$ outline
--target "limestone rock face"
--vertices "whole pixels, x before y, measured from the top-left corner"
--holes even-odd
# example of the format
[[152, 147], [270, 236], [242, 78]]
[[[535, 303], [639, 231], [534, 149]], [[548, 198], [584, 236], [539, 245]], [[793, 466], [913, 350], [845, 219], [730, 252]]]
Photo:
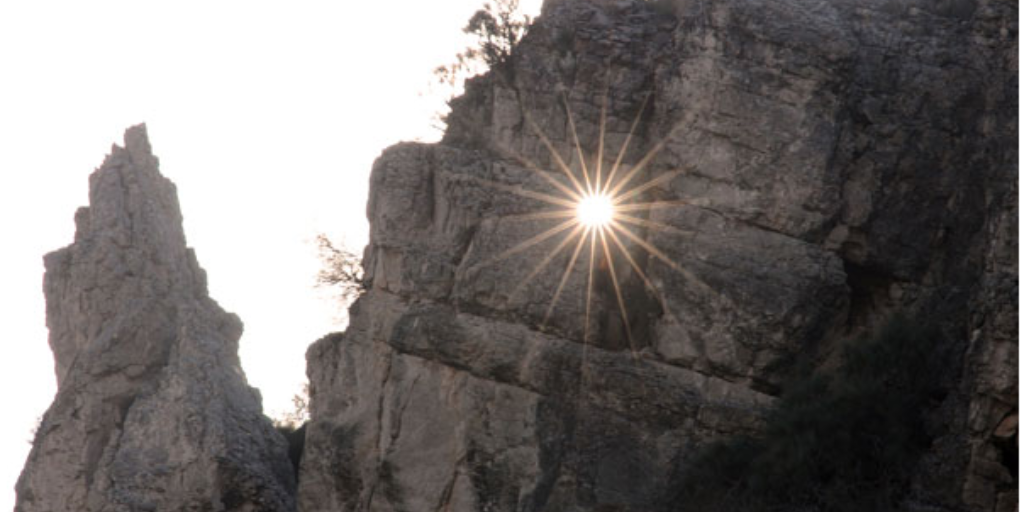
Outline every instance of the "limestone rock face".
[[143, 125], [127, 130], [124, 148], [115, 146], [101, 167], [90, 176], [90, 206], [77, 211], [75, 243], [46, 256], [45, 291], [50, 342], [55, 358], [59, 389], [37, 432], [29, 458], [17, 485], [17, 512], [92, 511], [277, 511], [294, 509], [294, 481], [284, 441], [263, 415], [259, 393], [247, 385], [237, 354], [243, 324], [236, 315], [225, 312], [208, 296], [205, 274], [185, 240], [175, 186], [160, 174]]
[[1017, 202], [1016, 155], [1007, 155], [1005, 174], [994, 178], [1005, 180], [1003, 192], [1007, 196], [992, 200], [998, 206], [985, 224], [986, 249], [981, 280], [971, 299], [970, 336], [965, 361], [963, 391], [967, 398], [968, 468], [962, 491], [965, 502], [978, 510], [1016, 511], [1018, 504], [1018, 487], [1016, 457], [1018, 449], [1019, 383], [1018, 366], [1019, 319], [1017, 310], [1018, 292], [1018, 266], [1019, 251], [1017, 239], [1019, 211]]
[[[678, 471], [697, 447], [722, 436], [756, 432], [796, 355], [826, 362], [840, 341], [870, 330], [895, 311], [940, 324], [945, 337], [934, 349], [948, 355], [945, 391], [929, 421], [936, 440], [919, 469], [907, 510], [1012, 510], [1015, 478], [999, 447], [1015, 441], [1017, 405], [1016, 280], [1016, 3], [1011, 1], [685, 0], [669, 2], [550, 0], [509, 63], [467, 84], [467, 94], [454, 101], [445, 139], [438, 145], [401, 144], [387, 150], [373, 167], [368, 212], [372, 235], [363, 259], [369, 291], [352, 306], [348, 331], [320, 339], [307, 353], [312, 412], [300, 474], [299, 508], [306, 511], [491, 510], [499, 511], [658, 510]], [[633, 176], [625, 191], [646, 183], [629, 201], [652, 205], [637, 209], [607, 254], [585, 246], [572, 267], [575, 240], [543, 234], [567, 218], [534, 215], [565, 207], [549, 199], [572, 185], [558, 161], [582, 177], [584, 165], [595, 174], [599, 156], [606, 176], [621, 157], [620, 177]]]

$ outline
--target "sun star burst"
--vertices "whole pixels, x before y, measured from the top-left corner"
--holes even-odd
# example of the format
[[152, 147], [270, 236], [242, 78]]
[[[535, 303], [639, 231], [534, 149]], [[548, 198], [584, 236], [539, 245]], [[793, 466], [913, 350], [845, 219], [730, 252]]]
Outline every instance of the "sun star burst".
[[578, 203], [576, 207], [577, 220], [583, 225], [588, 228], [605, 228], [615, 218], [615, 208], [612, 199], [608, 195], [601, 193], [586, 194]]
[[[582, 261], [587, 267], [583, 342], [589, 343], [589, 329], [596, 267], [609, 276], [628, 341], [634, 356], [638, 356], [632, 337], [629, 314], [620, 281], [629, 269], [657, 299], [665, 315], [678, 323], [665, 299], [626, 245], [631, 245], [647, 253], [657, 262], [679, 273], [694, 285], [708, 290], [708, 286], [648, 240], [644, 230], [652, 230], [672, 234], [687, 234], [685, 230], [652, 220], [645, 213], [659, 208], [685, 206], [691, 202], [683, 200], [645, 202], [638, 199], [650, 189], [665, 185], [688, 169], [678, 169], [661, 172], [641, 184], [634, 182], [666, 144], [675, 128], [654, 144], [638, 162], [628, 166], [623, 161], [647, 103], [645, 98], [610, 169], [603, 175], [605, 126], [607, 102], [602, 106], [596, 155], [585, 155], [567, 99], [563, 96], [578, 167], [568, 165], [554, 145], [527, 113], [526, 122], [551, 155], [555, 169], [542, 169], [523, 155], [503, 149], [505, 155], [516, 160], [549, 183], [553, 189], [548, 191], [528, 190], [484, 179], [475, 181], [527, 198], [541, 201], [557, 208], [512, 216], [527, 220], [562, 220], [558, 224], [522, 241], [479, 265], [491, 265], [561, 235], [561, 241], [540, 260], [510, 294], [510, 298], [523, 290], [562, 252], [572, 247], [571, 256], [554, 291], [540, 327], [545, 328], [577, 263]], [[618, 269], [612, 256], [616, 248], [627, 265], [620, 259]], [[568, 182], [554, 178], [559, 174]], [[581, 254], [589, 249], [589, 255]], [[587, 162], [594, 166], [588, 169]]]

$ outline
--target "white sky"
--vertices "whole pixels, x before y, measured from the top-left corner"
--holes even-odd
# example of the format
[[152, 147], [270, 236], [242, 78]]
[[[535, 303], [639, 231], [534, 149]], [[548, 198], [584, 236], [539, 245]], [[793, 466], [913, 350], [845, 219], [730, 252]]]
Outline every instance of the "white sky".
[[[145, 121], [163, 173], [178, 185], [188, 240], [208, 274], [213, 298], [241, 316], [247, 328], [241, 342], [242, 362], [251, 384], [262, 390], [265, 411], [273, 415], [290, 409], [290, 399], [305, 380], [305, 347], [323, 334], [340, 328], [338, 307], [312, 286], [318, 263], [310, 239], [319, 231], [344, 240], [359, 253], [366, 240], [365, 202], [371, 161], [386, 147], [401, 140], [436, 140], [432, 117], [444, 103], [431, 91], [432, 69], [448, 62], [468, 43], [460, 29], [483, 0], [391, 0], [387, 2], [299, 1], [28, 1], [0, 0], [0, 229], [4, 242], [0, 258], [0, 312], [6, 338], [0, 346], [0, 374], [5, 415], [0, 427], [0, 509], [13, 509], [14, 485], [29, 450], [30, 431], [56, 392], [52, 358], [47, 342], [42, 291], [42, 255], [72, 242], [74, 210], [87, 203], [87, 179], [128, 126]], [[523, 11], [535, 16], [541, 0], [522, 0]]]

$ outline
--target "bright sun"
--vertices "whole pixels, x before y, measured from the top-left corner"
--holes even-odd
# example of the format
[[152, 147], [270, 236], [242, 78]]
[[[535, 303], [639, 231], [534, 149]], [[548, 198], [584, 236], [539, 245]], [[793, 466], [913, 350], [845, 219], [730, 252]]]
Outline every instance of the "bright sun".
[[[531, 200], [538, 200], [556, 208], [519, 215], [525, 219], [562, 220], [558, 223], [477, 264], [481, 267], [496, 263], [560, 235], [562, 240], [548, 251], [508, 295], [514, 297], [562, 253], [574, 246], [539, 327], [544, 330], [578, 262], [588, 260], [583, 339], [586, 344], [590, 338], [590, 317], [595, 271], [606, 271], [611, 282], [624, 327], [631, 324], [619, 281], [623, 264], [628, 265], [660, 303], [663, 311], [674, 318], [661, 292], [635, 257], [629, 246], [639, 247], [652, 257], [680, 274], [694, 285], [709, 289], [706, 284], [648, 240], [644, 230], [658, 230], [667, 233], [681, 233], [679, 229], [649, 218], [642, 213], [657, 208], [688, 206], [685, 200], [644, 200], [642, 194], [687, 172], [686, 168], [657, 172], [642, 184], [634, 181], [664, 146], [675, 128], [653, 145], [637, 163], [621, 165], [647, 102], [645, 98], [637, 112], [636, 117], [610, 168], [606, 170], [604, 164], [606, 104], [602, 106], [596, 155], [591, 158], [584, 154], [567, 98], [563, 95], [568, 122], [576, 152], [574, 166], [568, 165], [554, 144], [532, 120], [527, 119], [534, 133], [548, 150], [556, 167], [555, 172], [543, 169], [524, 156], [507, 149], [502, 149], [554, 188], [553, 193], [517, 188], [505, 183], [483, 179], [476, 180]], [[629, 328], [625, 331], [631, 350], [636, 351]], [[589, 243], [589, 257], [580, 255]], [[618, 259], [611, 257], [616, 248], [621, 255]], [[559, 170], [565, 179], [555, 178]], [[603, 261], [600, 265], [595, 265], [598, 257]]]
[[600, 228], [606, 226], [612, 219], [614, 215], [614, 207], [611, 198], [605, 194], [598, 193], [594, 194], [587, 194], [577, 204], [576, 211], [578, 220], [585, 226], [589, 228]]

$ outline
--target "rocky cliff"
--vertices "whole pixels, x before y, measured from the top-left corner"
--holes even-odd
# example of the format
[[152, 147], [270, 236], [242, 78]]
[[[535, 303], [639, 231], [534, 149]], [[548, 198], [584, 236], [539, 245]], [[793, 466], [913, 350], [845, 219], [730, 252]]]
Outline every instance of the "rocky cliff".
[[[797, 358], [828, 366], [841, 341], [875, 328], [896, 311], [942, 330], [933, 348], [944, 359], [943, 389], [928, 412], [931, 443], [902, 506], [909, 510], [1014, 510], [1017, 504], [1015, 451], [1017, 407], [1017, 269], [1016, 265], [1017, 9], [1015, 1], [751, 0], [550, 0], [511, 60], [472, 82], [456, 102], [441, 144], [401, 144], [386, 150], [373, 167], [368, 213], [372, 236], [363, 259], [369, 290], [351, 308], [349, 330], [317, 341], [307, 353], [312, 412], [299, 481], [300, 510], [600, 510], [651, 511], [662, 505], [675, 473], [699, 447], [714, 439], [757, 431]], [[566, 192], [600, 167], [624, 180], [632, 219], [602, 241], [610, 250], [593, 250], [555, 210], [567, 207]]]
[[90, 176], [90, 206], [77, 211], [75, 243], [46, 256], [44, 286], [51, 346], [56, 360], [58, 391], [37, 432], [29, 459], [17, 485], [16, 511], [279, 511], [294, 510], [294, 480], [284, 441], [262, 414], [260, 395], [247, 385], [237, 354], [242, 325], [238, 317], [223, 310], [208, 296], [205, 273], [186, 244], [175, 186], [160, 174], [143, 125], [127, 130], [124, 148], [115, 146], [101, 167]]

